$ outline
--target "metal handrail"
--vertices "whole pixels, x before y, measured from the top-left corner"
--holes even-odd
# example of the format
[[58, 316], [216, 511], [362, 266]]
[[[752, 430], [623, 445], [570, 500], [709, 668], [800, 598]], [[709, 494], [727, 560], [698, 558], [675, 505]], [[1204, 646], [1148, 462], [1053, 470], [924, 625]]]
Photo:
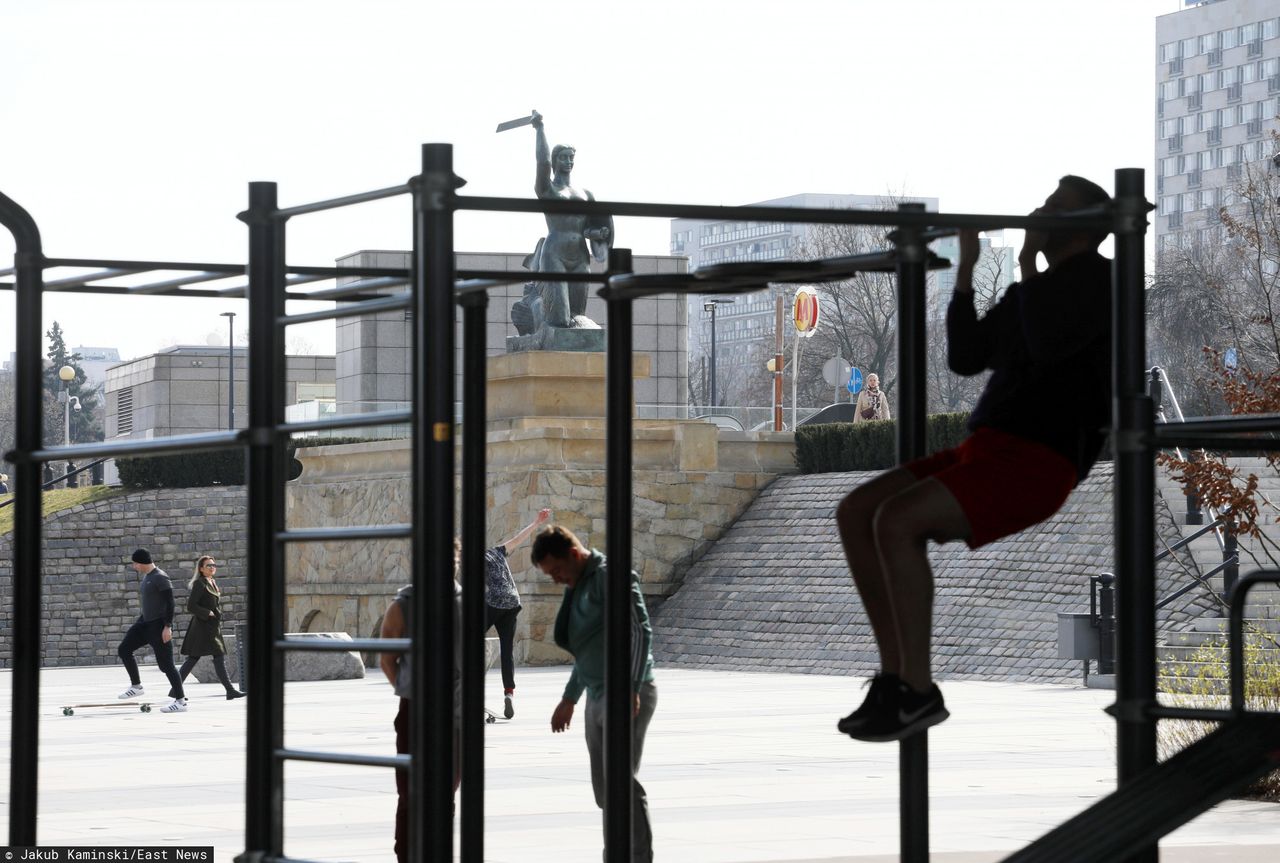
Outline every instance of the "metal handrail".
[[[55, 487], [60, 483], [71, 477], [90, 469], [109, 460], [106, 458], [101, 458], [69, 471], [61, 476], [45, 482], [40, 485], [41, 490], [47, 490]], [[6, 500], [0, 502], [0, 509], [12, 505], [16, 499], [16, 495]]]

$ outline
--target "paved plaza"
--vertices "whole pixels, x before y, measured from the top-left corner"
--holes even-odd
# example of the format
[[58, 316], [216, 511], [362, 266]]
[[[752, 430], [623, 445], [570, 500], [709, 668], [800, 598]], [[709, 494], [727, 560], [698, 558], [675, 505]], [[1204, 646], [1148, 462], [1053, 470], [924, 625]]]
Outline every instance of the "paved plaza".
[[[855, 743], [835, 733], [834, 720], [860, 697], [858, 679], [826, 676], [716, 672], [658, 668], [660, 701], [645, 750], [642, 774], [652, 805], [657, 859], [663, 863], [871, 863], [897, 859], [897, 746]], [[227, 702], [217, 684], [190, 686], [191, 712], [173, 715], [91, 707], [63, 717], [61, 704], [112, 700], [128, 680], [120, 667], [50, 669], [42, 674], [39, 842], [43, 845], [214, 845], [220, 862], [242, 850], [245, 701]], [[953, 717], [931, 734], [933, 859], [942, 863], [996, 861], [1112, 789], [1114, 782], [1112, 722], [1101, 712], [1113, 693], [1067, 686], [954, 681], [944, 686]], [[566, 735], [550, 734], [549, 718], [567, 674], [567, 668], [519, 669], [516, 719], [487, 727], [487, 860], [499, 863], [599, 861], [600, 819], [592, 798], [580, 722]], [[286, 766], [286, 855], [323, 860], [390, 861], [395, 791], [389, 770], [293, 762]], [[286, 746], [389, 755], [393, 750], [394, 699], [380, 676], [359, 680], [287, 684]], [[1233, 800], [1172, 835], [1163, 845], [1162, 859], [1176, 861], [1272, 861], [1280, 859], [1280, 806]], [[143, 680], [158, 707], [166, 686], [154, 665], [143, 667]], [[6, 708], [0, 728], [6, 777], [11, 716]], [[9, 704], [12, 674], [0, 671], [0, 696]], [[496, 704], [502, 691], [495, 671], [488, 682]]]

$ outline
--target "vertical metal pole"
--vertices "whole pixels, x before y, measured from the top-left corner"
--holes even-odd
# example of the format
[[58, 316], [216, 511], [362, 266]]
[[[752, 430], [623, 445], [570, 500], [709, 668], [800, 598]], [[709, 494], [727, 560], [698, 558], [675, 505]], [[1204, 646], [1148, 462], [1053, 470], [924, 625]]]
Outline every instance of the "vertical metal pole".
[[1224, 524], [1223, 537], [1223, 561], [1228, 564], [1223, 571], [1223, 599], [1229, 602], [1235, 589], [1239, 579], [1238, 548], [1238, 537], [1235, 531], [1235, 524], [1234, 519], [1230, 519]]
[[773, 431], [778, 432], [783, 431], [783, 376], [784, 354], [784, 298], [780, 288], [775, 288], [775, 343], [773, 385], [774, 400], [773, 421]]
[[710, 379], [711, 408], [718, 407], [717, 385], [716, 327], [717, 304], [713, 299], [710, 305], [711, 345]]
[[9, 779], [9, 846], [33, 846], [37, 845], [39, 709], [39, 680], [41, 653], [41, 465], [28, 460], [29, 454], [42, 448], [42, 371], [43, 365], [42, 328], [43, 254], [38, 228], [28, 213], [13, 200], [0, 193], [0, 221], [11, 233], [15, 241], [16, 331], [16, 377], [14, 493], [15, 519], [13, 538], [12, 720]]
[[[1115, 567], [1117, 586], [1117, 761], [1119, 785], [1123, 787], [1156, 763], [1156, 723], [1144, 712], [1156, 699], [1154, 518], [1152, 504], [1155, 493], [1152, 402], [1144, 387], [1146, 353], [1143, 284], [1143, 247], [1147, 213], [1142, 169], [1119, 169], [1115, 176], [1115, 259], [1113, 265], [1113, 304], [1115, 499], [1116, 532]], [[1155, 863], [1159, 849], [1153, 842], [1129, 859], [1134, 863]]]
[[250, 376], [247, 487], [247, 567], [255, 576], [248, 580], [246, 625], [248, 632], [247, 672], [254, 684], [248, 702], [246, 758], [246, 854], [283, 855], [283, 763], [276, 753], [283, 748], [284, 698], [284, 656], [273, 645], [283, 637], [285, 622], [285, 567], [283, 547], [275, 538], [285, 525], [285, 483], [288, 477], [284, 442], [274, 429], [284, 420], [283, 328], [278, 321], [284, 312], [285, 248], [285, 221], [277, 216], [277, 184], [253, 181], [249, 189], [249, 209], [240, 216], [249, 226], [248, 293], [250, 328], [250, 353], [255, 373]]
[[[897, 426], [897, 452], [899, 464], [925, 454], [926, 410], [925, 290], [926, 286], [925, 246], [917, 228], [899, 227], [893, 234], [897, 255], [899, 410]], [[929, 855], [928, 746], [927, 731], [900, 741], [900, 858], [903, 863], [927, 863]], [[917, 203], [899, 204], [899, 212], [922, 212], [925, 205]]]
[[229, 327], [228, 360], [228, 430], [235, 430], [235, 397], [234, 352], [234, 312], [223, 312], [222, 316], [228, 317]]
[[[632, 856], [632, 690], [630, 672], [630, 596], [632, 563], [632, 407], [633, 395], [632, 358], [633, 340], [631, 299], [609, 297], [608, 304], [606, 440], [606, 518], [608, 574], [605, 596], [605, 863], [630, 863]], [[610, 274], [632, 272], [631, 250], [614, 248], [610, 253], [609, 268]]]
[[414, 201], [413, 477], [412, 506], [414, 599], [411, 625], [413, 722], [411, 732], [410, 811], [412, 860], [446, 861], [452, 859], [452, 831], [454, 736], [455, 601], [453, 588], [454, 484], [454, 301], [453, 194], [458, 182], [452, 170], [452, 146], [445, 144], [425, 144], [422, 150], [422, 174], [412, 181]]
[[484, 771], [485, 591], [486, 465], [486, 332], [487, 292], [465, 296], [461, 301], [463, 320], [462, 486], [463, 682], [461, 744], [461, 863], [481, 863], [484, 859]]
[[1103, 573], [1098, 576], [1099, 592], [1099, 613], [1098, 628], [1100, 644], [1098, 667], [1098, 674], [1115, 674], [1115, 595], [1114, 584], [1115, 578], [1112, 573]]

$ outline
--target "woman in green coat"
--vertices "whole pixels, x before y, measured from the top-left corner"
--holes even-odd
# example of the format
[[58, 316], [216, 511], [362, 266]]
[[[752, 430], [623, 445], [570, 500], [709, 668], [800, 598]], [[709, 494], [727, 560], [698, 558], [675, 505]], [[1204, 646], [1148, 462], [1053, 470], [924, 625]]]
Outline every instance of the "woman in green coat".
[[193, 615], [179, 652], [187, 657], [179, 671], [183, 681], [203, 656], [210, 656], [219, 680], [224, 685], [227, 700], [243, 697], [245, 693], [234, 687], [227, 674], [224, 657], [226, 652], [220, 628], [221, 613], [219, 607], [221, 593], [215, 579], [217, 564], [212, 556], [201, 556], [197, 563], [195, 573], [189, 584], [187, 610]]

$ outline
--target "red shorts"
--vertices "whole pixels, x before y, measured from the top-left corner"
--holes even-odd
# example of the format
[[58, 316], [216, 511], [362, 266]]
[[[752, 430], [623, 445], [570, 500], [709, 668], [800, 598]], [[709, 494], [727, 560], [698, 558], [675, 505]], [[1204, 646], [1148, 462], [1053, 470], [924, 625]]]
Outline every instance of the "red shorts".
[[942, 483], [959, 503], [970, 524], [972, 534], [966, 541], [970, 548], [977, 548], [1050, 518], [1065, 502], [1076, 484], [1075, 465], [1061, 454], [1042, 444], [990, 428], [980, 427], [957, 447], [914, 460], [902, 465], [920, 479], [931, 477]]

